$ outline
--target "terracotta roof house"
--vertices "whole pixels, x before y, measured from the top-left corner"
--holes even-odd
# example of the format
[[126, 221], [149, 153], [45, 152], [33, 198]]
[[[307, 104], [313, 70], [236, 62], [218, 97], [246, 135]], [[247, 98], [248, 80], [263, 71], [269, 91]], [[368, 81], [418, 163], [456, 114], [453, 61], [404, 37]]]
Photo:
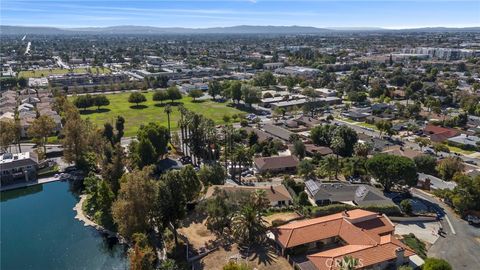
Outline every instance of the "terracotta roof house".
[[295, 171], [299, 161], [295, 156], [290, 155], [288, 156], [280, 156], [264, 157], [260, 157], [254, 158], [254, 168], [257, 173], [272, 172], [282, 172]]
[[394, 224], [384, 215], [359, 209], [355, 209], [327, 216], [294, 222], [277, 227], [272, 232], [276, 245], [281, 251], [283, 255], [289, 255], [298, 269], [307, 270], [321, 270], [340, 269], [340, 263], [347, 255], [359, 260], [356, 269], [385, 269], [389, 267], [396, 267], [409, 263], [409, 258], [417, 255], [409, 248], [394, 237]]
[[[322, 146], [318, 146], [314, 144], [310, 143], [305, 143], [305, 151], [307, 156], [312, 156], [316, 155], [325, 156], [331, 154], [333, 154], [333, 150], [328, 147]], [[291, 152], [293, 152], [294, 148], [294, 146], [293, 144], [289, 144], [288, 147]]]
[[424, 134], [430, 137], [431, 141], [438, 142], [442, 142], [448, 139], [449, 138], [457, 136], [460, 132], [456, 130], [455, 129], [442, 127], [429, 124], [423, 130]]
[[383, 153], [393, 155], [401, 156], [406, 157], [412, 159], [418, 156], [424, 155], [422, 152], [410, 149], [409, 148], [405, 148], [401, 146], [396, 145], [394, 146], [388, 147], [381, 152]]
[[279, 206], [277, 207], [285, 206], [293, 204], [293, 199], [286, 187], [284, 185], [268, 186], [244, 186], [222, 185], [214, 185], [209, 187], [204, 197], [205, 198], [209, 198], [215, 195], [215, 190], [222, 190], [228, 193], [239, 192], [239, 193], [243, 192], [248, 193], [260, 190], [266, 191], [265, 192], [266, 197], [269, 201], [271, 206]]

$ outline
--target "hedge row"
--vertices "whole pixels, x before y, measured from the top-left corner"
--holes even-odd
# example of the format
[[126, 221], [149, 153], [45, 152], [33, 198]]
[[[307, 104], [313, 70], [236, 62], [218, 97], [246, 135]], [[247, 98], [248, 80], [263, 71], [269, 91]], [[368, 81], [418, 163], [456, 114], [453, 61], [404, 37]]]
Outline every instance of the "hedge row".
[[392, 216], [401, 216], [402, 213], [399, 207], [395, 205], [382, 205], [360, 206], [355, 206], [344, 204], [332, 204], [332, 205], [312, 207], [307, 207], [306, 210], [310, 216], [315, 217], [324, 216], [341, 212], [346, 210], [361, 209], [369, 211], [376, 212]]

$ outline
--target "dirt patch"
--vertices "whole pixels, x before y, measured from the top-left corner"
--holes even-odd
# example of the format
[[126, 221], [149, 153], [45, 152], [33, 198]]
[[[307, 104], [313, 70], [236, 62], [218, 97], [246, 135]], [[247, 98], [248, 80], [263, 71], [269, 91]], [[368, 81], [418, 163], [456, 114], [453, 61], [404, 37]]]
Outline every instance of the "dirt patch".
[[236, 244], [226, 247], [220, 247], [218, 250], [211, 253], [199, 261], [195, 265], [195, 269], [208, 269], [219, 270], [230, 261], [235, 261], [239, 263], [245, 263], [254, 269], [263, 270], [283, 270], [292, 269], [292, 268], [285, 258], [276, 254], [273, 248], [269, 246], [265, 247], [258, 247], [248, 252], [248, 254], [242, 255]]
[[181, 234], [188, 238], [189, 243], [191, 247], [197, 250], [206, 246], [212, 243], [216, 238], [216, 236], [208, 230], [205, 224], [205, 220], [201, 222], [191, 222], [188, 227], [183, 227], [178, 230], [180, 234]]
[[284, 212], [282, 213], [276, 213], [265, 217], [265, 219], [270, 226], [272, 226], [272, 222], [276, 220], [279, 221], [281, 221], [286, 223], [290, 221], [300, 217], [301, 216], [294, 212]]

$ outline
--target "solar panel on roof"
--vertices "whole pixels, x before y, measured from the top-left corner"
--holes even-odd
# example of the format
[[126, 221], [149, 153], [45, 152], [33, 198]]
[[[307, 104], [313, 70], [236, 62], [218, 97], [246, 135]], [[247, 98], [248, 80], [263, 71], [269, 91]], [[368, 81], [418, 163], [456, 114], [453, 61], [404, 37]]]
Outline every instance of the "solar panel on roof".
[[312, 194], [316, 193], [319, 189], [318, 185], [313, 181], [311, 180], [307, 181], [306, 180], [305, 184], [307, 188]]

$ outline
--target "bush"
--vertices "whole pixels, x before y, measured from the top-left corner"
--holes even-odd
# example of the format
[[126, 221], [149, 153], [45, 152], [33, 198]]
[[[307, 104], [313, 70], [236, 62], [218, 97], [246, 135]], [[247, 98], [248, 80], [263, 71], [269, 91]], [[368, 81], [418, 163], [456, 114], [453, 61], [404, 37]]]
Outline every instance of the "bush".
[[289, 222], [286, 221], [281, 219], [276, 219], [272, 221], [272, 227], [277, 227], [285, 224]]
[[242, 119], [240, 123], [241, 126], [244, 127], [248, 126], [248, 121], [244, 119]]
[[424, 265], [422, 267], [423, 270], [451, 270], [452, 268], [448, 262], [442, 259], [432, 258], [427, 258], [425, 261]]
[[363, 206], [361, 207], [344, 204], [333, 204], [331, 205], [316, 207], [309, 208], [312, 214], [311, 215], [315, 217], [329, 215], [341, 212], [346, 210], [361, 209], [393, 216], [401, 216], [401, 211], [399, 207], [395, 205], [379, 205]]
[[405, 199], [401, 201], [400, 205], [402, 209], [407, 215], [411, 215], [412, 213], [412, 207], [411, 200], [409, 199]]
[[415, 251], [415, 253], [421, 257], [421, 258], [425, 259], [427, 255], [426, 245], [420, 240], [412, 233], [403, 236], [402, 242]]

